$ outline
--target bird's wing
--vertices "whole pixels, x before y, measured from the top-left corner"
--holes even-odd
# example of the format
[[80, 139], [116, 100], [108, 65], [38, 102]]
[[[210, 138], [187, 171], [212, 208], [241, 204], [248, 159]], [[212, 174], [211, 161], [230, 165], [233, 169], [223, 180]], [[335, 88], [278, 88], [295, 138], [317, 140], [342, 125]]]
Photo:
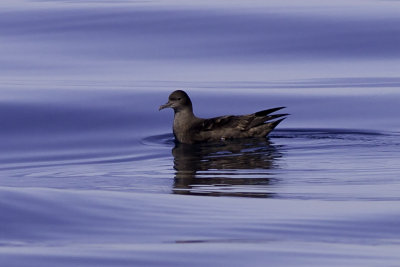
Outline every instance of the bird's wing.
[[243, 119], [239, 119], [245, 116], [237, 116], [229, 115], [227, 116], [222, 116], [208, 119], [204, 119], [199, 127], [203, 130], [206, 131], [213, 131], [224, 127], [225, 128], [240, 128], [244, 127], [240, 124], [243, 124]]
[[200, 129], [204, 131], [214, 131], [223, 128], [230, 128], [245, 131], [249, 129], [270, 121], [277, 118], [289, 115], [287, 114], [282, 114], [268, 115], [274, 112], [284, 108], [285, 107], [278, 107], [257, 112], [252, 114], [239, 116], [235, 116], [233, 115], [217, 117], [208, 119], [204, 119], [199, 126]]

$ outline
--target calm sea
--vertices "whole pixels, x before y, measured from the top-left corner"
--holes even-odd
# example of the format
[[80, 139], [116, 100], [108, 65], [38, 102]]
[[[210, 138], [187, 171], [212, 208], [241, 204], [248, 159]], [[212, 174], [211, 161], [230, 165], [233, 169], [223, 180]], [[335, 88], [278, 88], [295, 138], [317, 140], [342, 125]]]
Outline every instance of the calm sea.
[[[4, 0], [0, 4], [0, 264], [5, 267], [22, 266], [391, 266], [400, 265], [400, 1], [286, 1], [152, 1]], [[169, 93], [177, 89], [185, 89], [192, 98], [196, 115], [203, 117], [249, 113], [283, 105], [291, 115], [267, 138], [187, 146], [175, 144], [171, 129], [173, 117], [172, 110], [158, 111], [158, 107], [166, 102]]]

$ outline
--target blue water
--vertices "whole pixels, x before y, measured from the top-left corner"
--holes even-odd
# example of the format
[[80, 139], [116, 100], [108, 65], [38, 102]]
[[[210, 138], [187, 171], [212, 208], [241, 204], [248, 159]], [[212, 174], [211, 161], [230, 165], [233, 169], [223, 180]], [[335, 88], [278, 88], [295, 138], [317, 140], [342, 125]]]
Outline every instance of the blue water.
[[[0, 5], [0, 258], [0, 266], [264, 266], [396, 266], [399, 262], [400, 236], [400, 75], [400, 3], [396, 1], [336, 1], [328, 4], [315, 1], [201, 1], [189, 3], [177, 1], [18, 1], [3, 1]], [[247, 139], [208, 144], [189, 145], [175, 144], [171, 129], [173, 117], [172, 110], [157, 111], [174, 89], [184, 89], [191, 95], [196, 116], [207, 117], [229, 114], [244, 114], [283, 105], [290, 115], [267, 139]]]

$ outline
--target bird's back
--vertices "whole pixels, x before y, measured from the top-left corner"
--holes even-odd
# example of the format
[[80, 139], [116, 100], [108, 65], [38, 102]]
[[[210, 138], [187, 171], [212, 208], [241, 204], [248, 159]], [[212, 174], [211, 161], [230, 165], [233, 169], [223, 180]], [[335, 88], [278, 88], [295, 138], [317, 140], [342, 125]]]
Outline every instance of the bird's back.
[[274, 112], [283, 108], [283, 107], [260, 111], [252, 114], [238, 116], [232, 115], [199, 120], [196, 124], [191, 127], [192, 142], [215, 141], [223, 139], [243, 138], [254, 137], [266, 137], [284, 118], [277, 120], [273, 120], [275, 119], [287, 116], [287, 114], [282, 114], [268, 115]]

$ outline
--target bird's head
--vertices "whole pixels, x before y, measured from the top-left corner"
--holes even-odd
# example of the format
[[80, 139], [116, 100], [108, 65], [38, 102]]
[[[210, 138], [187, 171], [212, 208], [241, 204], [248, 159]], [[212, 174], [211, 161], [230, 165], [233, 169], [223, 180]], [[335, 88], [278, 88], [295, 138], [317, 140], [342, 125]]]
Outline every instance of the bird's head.
[[168, 102], [165, 104], [160, 106], [159, 109], [160, 110], [167, 108], [173, 108], [175, 112], [188, 108], [192, 109], [192, 103], [187, 93], [182, 90], [177, 90], [175, 91], [169, 95]]

